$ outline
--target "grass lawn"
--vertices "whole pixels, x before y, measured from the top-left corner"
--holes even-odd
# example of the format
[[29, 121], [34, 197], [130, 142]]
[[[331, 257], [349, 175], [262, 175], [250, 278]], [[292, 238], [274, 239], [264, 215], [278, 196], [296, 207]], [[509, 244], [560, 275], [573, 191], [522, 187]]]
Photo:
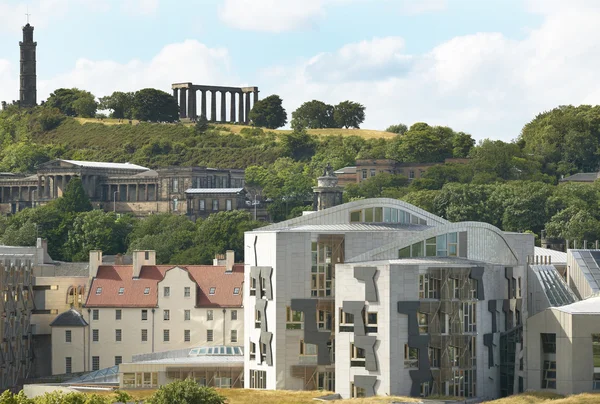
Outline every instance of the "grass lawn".
[[[366, 139], [377, 138], [392, 138], [398, 135], [394, 133], [376, 130], [362, 129], [327, 128], [329, 129], [309, 129], [306, 131], [310, 134], [320, 136], [335, 135], [350, 136], [354, 135], [362, 137]], [[129, 125], [128, 120], [123, 120], [120, 124], [117, 119], [112, 119], [108, 118], [101, 120], [94, 118], [75, 118], [80, 124], [93, 123], [100, 123], [106, 125]], [[231, 133], [239, 133], [244, 128], [249, 127], [245, 125], [235, 125], [231, 124], [213, 123], [216, 126], [228, 128]], [[264, 129], [266, 131], [271, 131], [279, 134], [293, 132], [290, 130], [280, 129], [276, 130]], [[193, 123], [184, 123], [184, 125], [189, 126], [193, 125]], [[137, 124], [138, 120], [133, 120], [132, 124]]]
[[522, 394], [486, 402], [488, 404], [595, 404], [600, 403], [600, 394], [591, 394], [587, 393], [565, 397], [557, 394], [537, 392], [527, 392]]

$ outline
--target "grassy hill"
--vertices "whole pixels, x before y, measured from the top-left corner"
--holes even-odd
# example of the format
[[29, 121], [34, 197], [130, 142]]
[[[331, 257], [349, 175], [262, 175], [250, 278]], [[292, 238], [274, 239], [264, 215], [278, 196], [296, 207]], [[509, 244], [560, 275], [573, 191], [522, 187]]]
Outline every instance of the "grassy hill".
[[525, 393], [487, 402], [485, 404], [595, 404], [600, 403], [600, 394], [591, 394], [587, 393], [565, 397], [557, 394], [540, 392], [527, 392]]

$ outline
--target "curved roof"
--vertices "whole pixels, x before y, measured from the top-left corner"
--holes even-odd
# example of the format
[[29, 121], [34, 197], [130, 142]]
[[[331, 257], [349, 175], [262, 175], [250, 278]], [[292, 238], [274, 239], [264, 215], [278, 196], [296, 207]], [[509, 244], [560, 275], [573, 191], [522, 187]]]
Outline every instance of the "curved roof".
[[302, 226], [313, 225], [350, 224], [350, 212], [359, 209], [374, 207], [389, 207], [403, 210], [420, 217], [426, 220], [428, 226], [445, 225], [451, 223], [444, 219], [406, 202], [400, 200], [389, 198], [370, 198], [347, 203], [299, 217], [277, 223], [257, 229], [251, 232], [259, 232], [290, 229]]
[[80, 313], [73, 309], [72, 309], [60, 314], [54, 319], [50, 325], [56, 327], [84, 327], [88, 325], [88, 324]]

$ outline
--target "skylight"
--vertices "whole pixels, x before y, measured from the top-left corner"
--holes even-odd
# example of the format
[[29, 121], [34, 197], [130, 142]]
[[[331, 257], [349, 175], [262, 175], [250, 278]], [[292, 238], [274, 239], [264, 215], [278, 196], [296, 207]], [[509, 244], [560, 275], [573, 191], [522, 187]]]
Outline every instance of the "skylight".
[[124, 293], [124, 287], [120, 287], [118, 293], [119, 295], [123, 295]]
[[150, 291], [150, 288], [148, 287], [147, 286], [144, 290], [144, 295], [149, 295]]
[[214, 295], [216, 291], [216, 288], [215, 287], [211, 287], [209, 290], [209, 295]]
[[96, 291], [96, 295], [100, 295], [102, 292], [102, 287], [97, 287]]

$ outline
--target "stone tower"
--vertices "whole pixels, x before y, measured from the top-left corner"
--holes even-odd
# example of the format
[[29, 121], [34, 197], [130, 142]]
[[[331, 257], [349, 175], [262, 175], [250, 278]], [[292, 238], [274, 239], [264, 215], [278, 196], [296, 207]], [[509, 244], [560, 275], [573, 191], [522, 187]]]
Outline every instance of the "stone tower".
[[333, 207], [342, 204], [343, 189], [338, 186], [338, 180], [329, 162], [324, 171], [323, 176], [318, 177], [318, 186], [313, 188], [314, 195], [313, 206], [313, 211], [318, 211]]
[[33, 35], [34, 27], [27, 23], [23, 28], [23, 41], [19, 42], [20, 48], [20, 107], [32, 107], [37, 104], [36, 71], [36, 49], [37, 43], [33, 41]]

